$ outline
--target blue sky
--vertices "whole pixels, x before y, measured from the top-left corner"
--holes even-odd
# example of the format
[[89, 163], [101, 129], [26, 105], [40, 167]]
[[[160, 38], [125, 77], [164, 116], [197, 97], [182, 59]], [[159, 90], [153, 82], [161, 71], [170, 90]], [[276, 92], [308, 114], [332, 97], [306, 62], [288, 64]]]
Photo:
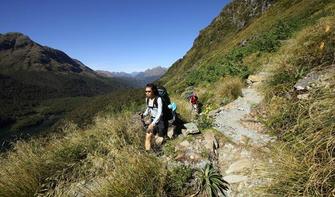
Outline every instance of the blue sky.
[[22, 32], [38, 43], [64, 51], [73, 58], [78, 59], [88, 66], [95, 70], [99, 69], [111, 71], [123, 71], [128, 72], [139, 71], [156, 66], [168, 67], [187, 52], [191, 47], [200, 30], [206, 27], [220, 12], [228, 0], [108, 0], [66, 0], [1, 0], [1, 14], [0, 33], [13, 32]]

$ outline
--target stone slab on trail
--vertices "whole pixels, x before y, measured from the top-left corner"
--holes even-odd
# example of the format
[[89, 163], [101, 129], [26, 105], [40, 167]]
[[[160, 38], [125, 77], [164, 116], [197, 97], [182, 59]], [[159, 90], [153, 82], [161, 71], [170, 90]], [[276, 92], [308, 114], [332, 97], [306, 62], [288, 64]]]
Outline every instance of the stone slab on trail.
[[246, 159], [242, 159], [240, 160], [239, 160], [230, 165], [230, 166], [227, 171], [226, 169], [226, 174], [230, 174], [234, 172], [239, 172], [243, 170], [244, 169], [251, 168], [252, 166], [252, 162], [251, 164], [250, 160]]
[[240, 97], [231, 103], [224, 107], [225, 108], [215, 115], [214, 124], [214, 128], [224, 133], [224, 135], [230, 138], [234, 143], [238, 144], [243, 143], [244, 139], [248, 138], [251, 144], [256, 144], [261, 146], [265, 145], [273, 139], [270, 136], [263, 134], [257, 132], [251, 129], [244, 127], [241, 121], [244, 117], [250, 113], [253, 106], [260, 103], [262, 101], [263, 97], [259, 94], [255, 88], [246, 88], [242, 90], [243, 97]]
[[231, 184], [233, 183], [237, 183], [242, 182], [248, 180], [248, 177], [247, 176], [237, 175], [229, 175], [222, 178], [224, 179], [224, 180]]
[[200, 133], [200, 131], [196, 125], [197, 124], [190, 122], [192, 123], [188, 123], [184, 124], [184, 127], [187, 129], [182, 129], [182, 134], [185, 136], [191, 134], [196, 134]]

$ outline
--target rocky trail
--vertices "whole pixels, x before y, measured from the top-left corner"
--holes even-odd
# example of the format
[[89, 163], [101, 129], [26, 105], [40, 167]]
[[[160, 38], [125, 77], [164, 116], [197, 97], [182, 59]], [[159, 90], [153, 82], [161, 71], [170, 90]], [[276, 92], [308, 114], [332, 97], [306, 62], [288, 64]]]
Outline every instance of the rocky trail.
[[254, 115], [253, 111], [253, 107], [259, 104], [263, 99], [263, 97], [259, 91], [258, 88], [267, 75], [268, 74], [263, 72], [256, 75], [250, 76], [248, 81], [249, 85], [247, 88], [242, 89], [242, 96], [227, 105], [212, 112], [214, 121], [214, 128], [223, 133], [228, 138], [230, 142], [226, 143], [221, 151], [218, 151], [218, 158], [220, 171], [226, 181], [230, 183], [230, 187], [229, 196], [260, 196], [261, 194], [256, 193], [257, 187], [264, 185], [269, 181], [262, 177], [262, 167], [265, 165], [271, 165], [272, 161], [270, 155], [271, 150], [267, 146], [276, 140], [274, 138], [264, 133], [264, 128]]
[[[230, 103], [224, 106], [212, 111], [208, 115], [213, 121], [213, 128], [198, 135], [193, 135], [199, 132], [197, 129], [188, 129], [183, 134], [173, 141], [173, 145], [166, 147], [172, 149], [173, 154], [165, 154], [161, 156], [170, 166], [183, 165], [191, 166], [193, 168], [202, 168], [206, 163], [211, 162], [219, 169], [224, 178], [230, 185], [230, 189], [227, 194], [230, 196], [263, 196], [257, 192], [257, 187], [267, 185], [268, 180], [262, 176], [262, 168], [266, 165], [271, 165], [272, 161], [270, 156], [271, 150], [267, 147], [276, 139], [264, 133], [264, 129], [262, 125], [255, 116], [254, 109], [256, 105], [260, 104], [263, 98], [258, 88], [269, 74], [262, 72], [256, 75], [250, 76], [248, 80], [249, 86], [242, 90], [242, 96]], [[196, 127], [194, 123], [187, 123], [192, 125]]]

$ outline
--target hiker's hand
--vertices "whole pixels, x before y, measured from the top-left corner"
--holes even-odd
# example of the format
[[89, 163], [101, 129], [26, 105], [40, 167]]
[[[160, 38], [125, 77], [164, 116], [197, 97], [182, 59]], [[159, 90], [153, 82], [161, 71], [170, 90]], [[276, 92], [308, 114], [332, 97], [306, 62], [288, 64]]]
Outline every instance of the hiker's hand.
[[143, 113], [141, 112], [138, 113], [139, 116], [143, 116]]
[[154, 124], [152, 122], [150, 125], [149, 123], [148, 130], [149, 130], [153, 131], [154, 127]]

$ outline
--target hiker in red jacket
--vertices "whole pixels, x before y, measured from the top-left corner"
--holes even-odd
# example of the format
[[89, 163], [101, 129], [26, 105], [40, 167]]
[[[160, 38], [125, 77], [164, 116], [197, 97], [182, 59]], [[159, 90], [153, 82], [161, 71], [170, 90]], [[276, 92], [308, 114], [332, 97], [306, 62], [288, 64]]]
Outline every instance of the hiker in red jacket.
[[198, 112], [198, 97], [197, 97], [195, 92], [193, 92], [191, 96], [190, 95], [189, 100], [192, 106], [192, 108], [197, 114]]

